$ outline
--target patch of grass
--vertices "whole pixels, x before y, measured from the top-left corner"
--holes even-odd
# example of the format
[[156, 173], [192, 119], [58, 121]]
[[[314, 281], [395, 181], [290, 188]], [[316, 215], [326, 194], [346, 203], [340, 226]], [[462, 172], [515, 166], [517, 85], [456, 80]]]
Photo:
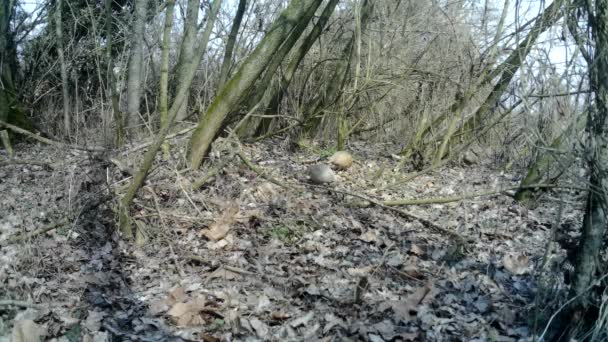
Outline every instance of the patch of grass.
[[319, 151], [319, 155], [324, 158], [330, 157], [331, 156], [336, 152], [336, 148], [334, 147], [330, 147], [328, 148], [322, 149]]
[[281, 223], [269, 226], [264, 230], [264, 234], [266, 238], [279, 240], [284, 243], [288, 245], [292, 244], [302, 237], [303, 233], [310, 230], [308, 226], [302, 222], [296, 223]]

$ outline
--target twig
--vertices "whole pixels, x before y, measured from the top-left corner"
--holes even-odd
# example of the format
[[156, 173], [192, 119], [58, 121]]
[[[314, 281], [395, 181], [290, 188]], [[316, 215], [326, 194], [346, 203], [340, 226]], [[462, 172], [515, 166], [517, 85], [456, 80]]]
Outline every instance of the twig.
[[[187, 128], [172, 134], [167, 135], [164, 139], [165, 140], [171, 139], [178, 136], [185, 134], [195, 129], [196, 127], [197, 126], [194, 126]], [[143, 143], [127, 150], [122, 153], [124, 155], [143, 149], [149, 146], [154, 142], [152, 141], [148, 141], [150, 142]]]
[[16, 126], [10, 124], [0, 120], [0, 126], [3, 126], [15, 132], [26, 136], [43, 143], [56, 146], [62, 148], [66, 148], [86, 151], [93, 152], [102, 152], [106, 150], [105, 148], [101, 147], [85, 147], [76, 145], [68, 144], [52, 140], [35, 134], [31, 132]]
[[590, 189], [573, 186], [560, 186], [553, 184], [534, 184], [526, 186], [515, 186], [501, 189], [469, 194], [465, 194], [458, 196], [439, 198], [410, 199], [386, 201], [382, 202], [384, 205], [391, 206], [419, 205], [430, 204], [440, 204], [452, 202], [484, 196], [502, 194], [508, 191], [523, 189], [540, 188], [555, 188], [572, 189], [586, 191]]
[[0, 161], [0, 167], [12, 165], [33, 165], [40, 166], [53, 169], [53, 167], [51, 163], [34, 160], [12, 159], [8, 159], [10, 160], [4, 160]]
[[68, 219], [64, 218], [58, 222], [50, 224], [46, 226], [40, 228], [28, 233], [22, 234], [16, 234], [3, 241], [0, 241], [0, 247], [4, 247], [12, 244], [26, 240], [45, 233], [54, 229], [60, 226], [68, 223]]
[[[154, 204], [160, 220], [162, 225], [165, 232], [169, 231], [165, 223], [165, 221], [160, 209], [157, 196], [153, 189], [150, 187], [145, 187], [152, 195]], [[172, 257], [177, 270], [181, 278], [185, 278], [185, 273], [174, 251], [171, 241], [168, 238], [167, 240]]]
[[0, 306], [17, 306], [27, 308], [39, 309], [38, 310], [47, 308], [47, 306], [39, 304], [36, 304], [28, 302], [15, 300], [0, 300]]
[[379, 201], [373, 199], [363, 195], [335, 189], [324, 186], [312, 184], [306, 184], [307, 186], [326, 190], [333, 192], [340, 193], [351, 196], [359, 198], [369, 202], [377, 206], [397, 213], [407, 218], [419, 221], [424, 225], [441, 233], [449, 235], [459, 242], [464, 243], [464, 239], [458, 234], [448, 229], [444, 228], [433, 222], [418, 216], [396, 208], [388, 206]]
[[237, 152], [237, 154], [246, 166], [261, 177], [276, 185], [280, 186], [287, 189], [291, 189], [293, 188], [277, 180], [270, 176], [263, 170], [257, 167], [251, 163], [248, 158], [244, 155], [243, 151], [239, 148]]

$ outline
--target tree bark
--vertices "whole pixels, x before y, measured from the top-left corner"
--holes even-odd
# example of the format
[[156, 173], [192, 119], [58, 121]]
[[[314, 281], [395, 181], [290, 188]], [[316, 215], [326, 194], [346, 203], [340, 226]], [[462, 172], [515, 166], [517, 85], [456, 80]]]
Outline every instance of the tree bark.
[[158, 151], [176, 118], [178, 111], [186, 97], [190, 86], [194, 78], [194, 74], [207, 47], [208, 41], [218, 13], [221, 6], [222, 0], [215, 0], [212, 4], [210, 13], [206, 25], [205, 30], [195, 51], [193, 59], [188, 62], [188, 71], [185, 78], [180, 80], [177, 93], [175, 97], [172, 105], [168, 112], [166, 124], [161, 127], [153, 142], [144, 156], [144, 160], [140, 168], [133, 178], [132, 182], [127, 190], [126, 194], [122, 197], [119, 210], [119, 228], [126, 239], [133, 239], [132, 229], [128, 211], [137, 192], [144, 182], [146, 178]]
[[239, 3], [227, 41], [224, 55], [223, 60], [220, 71], [219, 79], [217, 87], [218, 91], [223, 87], [229, 74], [230, 68], [232, 62], [232, 58], [234, 47], [236, 43], [237, 36], [245, 11], [247, 3], [247, 0], [239, 0]]
[[[337, 101], [340, 97], [348, 75], [353, 55], [353, 48], [357, 38], [355, 33], [343, 50], [341, 59], [337, 62], [331, 77], [328, 79], [326, 89], [307, 106], [308, 110], [304, 114], [304, 120], [305, 122], [303, 131], [304, 135], [311, 136], [318, 128], [322, 120], [321, 111], [327, 106]], [[365, 32], [366, 27], [373, 10], [373, 1], [369, 0], [364, 0], [361, 11], [361, 32]]]
[[128, 68], [127, 91], [127, 122], [128, 130], [134, 132], [139, 131], [138, 127], [141, 122], [140, 117], [140, 112], [141, 100], [143, 89], [143, 54], [144, 36], [145, 20], [147, 5], [147, 0], [135, 0], [134, 4], [135, 8], [132, 29], [130, 58], [129, 59]]
[[589, 65], [591, 85], [595, 96], [595, 110], [590, 110], [587, 122], [589, 134], [588, 148], [586, 149], [589, 153], [587, 157], [590, 170], [590, 186], [583, 223], [583, 230], [577, 253], [573, 283], [571, 289], [571, 298], [577, 298], [574, 305], [579, 309], [586, 309], [592, 304], [589, 288], [595, 278], [599, 263], [598, 257], [606, 227], [606, 217], [608, 206], [608, 126], [606, 128], [608, 112], [608, 52], [608, 0], [595, 0], [595, 10], [588, 7], [588, 14], [595, 19], [590, 20], [595, 46], [594, 64]]
[[[125, 124], [122, 113], [120, 110], [118, 95], [116, 88], [116, 84], [114, 72], [114, 62], [112, 54], [113, 40], [112, 31], [113, 33], [112, 25], [113, 21], [112, 8], [112, 4], [113, 0], [106, 0], [105, 5], [106, 25], [105, 29], [106, 47], [106, 61], [107, 65], [106, 76], [107, 81], [106, 92], [110, 96], [113, 117], [116, 128], [114, 142], [116, 146], [121, 146], [124, 144], [125, 136], [124, 126]], [[110, 119], [105, 121], [109, 123]]]
[[[188, 0], [186, 18], [184, 25], [184, 34], [181, 45], [176, 74], [179, 80], [183, 79], [188, 71], [188, 61], [192, 60], [194, 53], [194, 47], [197, 34], [200, 0]], [[176, 120], [180, 121], [186, 119], [188, 115], [189, 92], [178, 112]]]
[[226, 117], [235, 106], [243, 100], [243, 94], [247, 93], [250, 88], [264, 71], [283, 42], [289, 36], [305, 14], [312, 8], [318, 8], [323, 0], [292, 0], [286, 9], [282, 12], [263, 39], [252, 53], [243, 63], [236, 73], [221, 90], [199, 122], [190, 142], [190, 167], [194, 169], [198, 168], [207, 152], [210, 145]]
[[67, 67], [64, 55], [62, 16], [62, 0], [57, 0], [54, 15], [57, 50], [59, 60], [62, 85], [62, 90], [63, 106], [62, 110], [63, 114], [63, 128], [65, 137], [69, 137], [71, 132], [70, 104], [69, 95], [69, 88]]
[[[311, 31], [298, 48], [294, 52], [292, 58], [288, 64], [279, 84], [271, 87], [270, 101], [265, 113], [268, 114], [277, 114], [279, 106], [301, 62], [310, 50], [321, 34], [333, 12], [339, 0], [330, 0], [325, 7], [319, 18]], [[263, 118], [257, 126], [255, 133], [256, 136], [261, 136], [267, 133], [273, 118]]]

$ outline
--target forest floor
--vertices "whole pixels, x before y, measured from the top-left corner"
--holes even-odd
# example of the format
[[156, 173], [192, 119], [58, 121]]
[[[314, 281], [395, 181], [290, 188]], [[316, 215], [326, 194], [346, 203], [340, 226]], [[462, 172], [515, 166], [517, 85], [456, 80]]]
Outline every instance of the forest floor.
[[[177, 161], [163, 161], [159, 158], [131, 210], [138, 240], [127, 244], [116, 231], [116, 196], [123, 193], [130, 180], [129, 170], [138, 168], [144, 151], [140, 149], [120, 154], [121, 170], [101, 156], [42, 145], [16, 145], [16, 158], [36, 162], [17, 165], [1, 165], [8, 157], [0, 150], [0, 341], [38, 336], [57, 341], [171, 340], [234, 341], [527, 341], [543, 333], [545, 323], [566, 299], [564, 272], [567, 255], [558, 243], [547, 249], [553, 229], [573, 237], [582, 219], [582, 195], [571, 194], [568, 201], [559, 201], [558, 195], [550, 192], [536, 209], [525, 209], [504, 193], [443, 203], [394, 207], [399, 210], [369, 205], [351, 192], [378, 201], [450, 197], [518, 186], [518, 176], [502, 173], [483, 163], [466, 167], [456, 164], [423, 174], [408, 182], [395, 185], [408, 174], [394, 170], [399, 161], [371, 149], [371, 143], [353, 143], [348, 148], [358, 161], [347, 171], [338, 172], [338, 180], [325, 188], [311, 186], [306, 177], [306, 169], [316, 162], [327, 162], [316, 153], [290, 152], [284, 142], [278, 140], [242, 146], [243, 155], [258, 169], [256, 173], [227, 148], [215, 147], [206, 166], [194, 172], [179, 170]], [[192, 185], [215, 169], [220, 171], [193, 192]], [[174, 140], [173, 151], [184, 151], [185, 137]], [[373, 148], [399, 149], [376, 144]]]

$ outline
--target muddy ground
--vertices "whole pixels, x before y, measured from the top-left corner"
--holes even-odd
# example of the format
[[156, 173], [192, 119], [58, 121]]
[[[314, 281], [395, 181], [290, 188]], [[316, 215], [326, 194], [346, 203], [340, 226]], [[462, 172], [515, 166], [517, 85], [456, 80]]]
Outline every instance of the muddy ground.
[[[401, 206], [396, 210], [369, 204], [356, 194], [376, 201], [451, 197], [517, 186], [521, 174], [502, 172], [486, 162], [468, 166], [453, 163], [400, 184], [412, 169], [406, 162], [401, 172], [395, 169], [399, 161], [388, 153], [380, 153], [361, 141], [348, 146], [357, 162], [325, 188], [310, 186], [305, 172], [312, 164], [325, 162], [330, 150], [304, 148], [295, 153], [281, 140], [242, 146], [242, 154], [256, 169], [249, 168], [235, 153], [235, 146], [216, 144], [205, 167], [194, 172], [182, 169], [185, 139], [173, 140], [172, 157], [165, 161], [160, 156], [131, 210], [137, 241], [125, 242], [116, 230], [116, 203], [140, 163], [144, 148], [116, 154], [119, 167], [103, 154], [28, 144], [15, 145], [16, 158], [28, 163], [0, 165], [0, 341], [31, 337], [57, 341], [444, 341], [529, 341], [543, 333], [546, 321], [565, 300], [568, 257], [563, 247], [576, 236], [580, 224], [583, 193], [546, 193], [539, 207], [526, 210], [505, 193], [437, 204]], [[547, 244], [553, 231], [560, 233], [562, 243]], [[2, 163], [9, 158], [0, 150]]]

